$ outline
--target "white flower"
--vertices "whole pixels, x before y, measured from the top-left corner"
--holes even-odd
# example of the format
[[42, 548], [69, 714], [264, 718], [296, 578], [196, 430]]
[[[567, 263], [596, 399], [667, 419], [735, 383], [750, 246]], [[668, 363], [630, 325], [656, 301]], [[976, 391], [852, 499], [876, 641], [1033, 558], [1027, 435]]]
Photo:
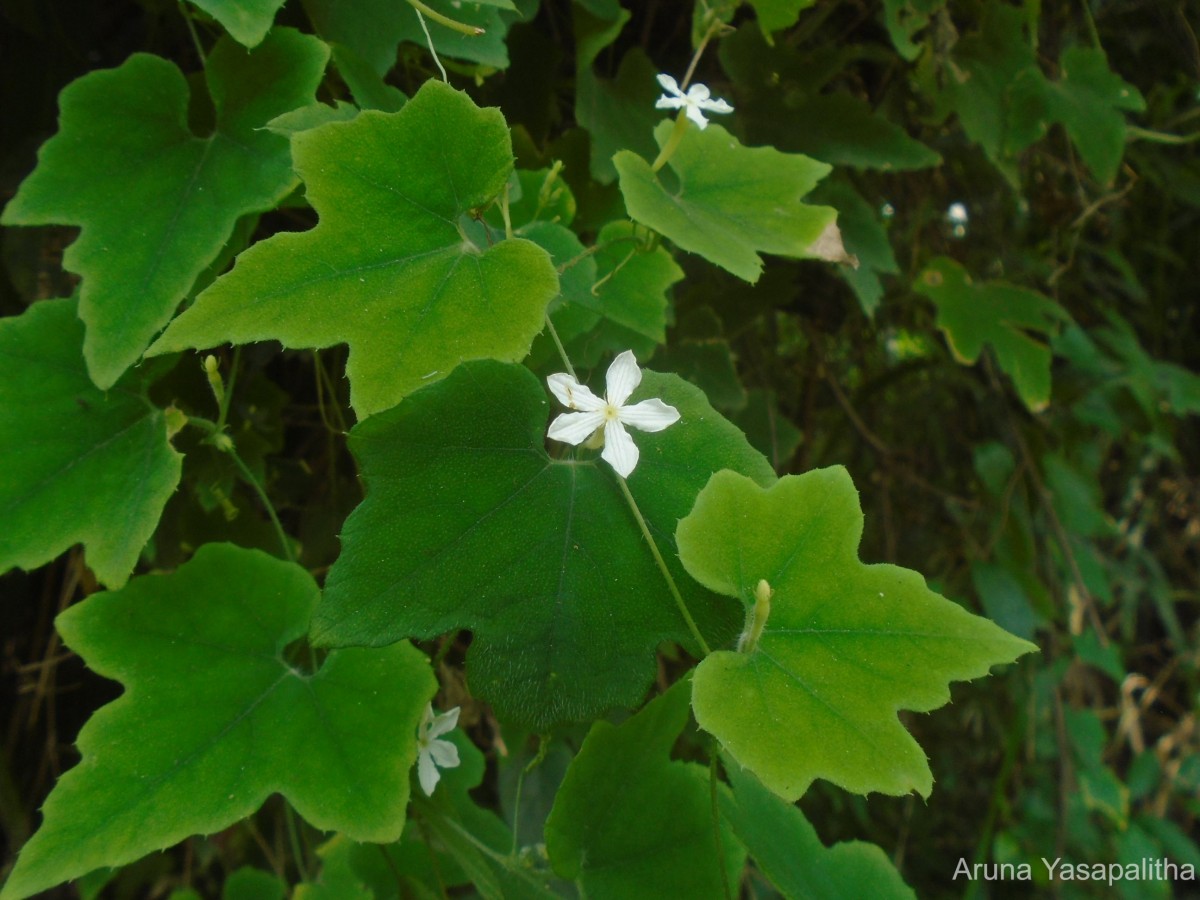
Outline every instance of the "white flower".
[[643, 377], [632, 352], [627, 350], [617, 356], [609, 368], [606, 377], [606, 394], [603, 401], [570, 376], [562, 373], [551, 375], [548, 379], [549, 388], [565, 407], [580, 411], [560, 415], [550, 425], [548, 436], [552, 439], [576, 445], [582, 443], [599, 428], [603, 426], [604, 448], [601, 455], [621, 477], [628, 477], [638, 462], [639, 450], [623, 426], [630, 425], [646, 432], [658, 432], [679, 420], [679, 411], [657, 399], [647, 399], [631, 406], [624, 405]]
[[457, 706], [445, 713], [435, 716], [431, 702], [427, 707], [418, 729], [418, 776], [420, 784], [426, 795], [431, 795], [441, 777], [438, 768], [454, 768], [460, 764], [458, 749], [452, 742], [437, 739], [456, 727], [461, 709]]
[[677, 109], [684, 108], [687, 116], [701, 129], [705, 129], [708, 123], [702, 111], [725, 114], [733, 111], [733, 107], [722, 99], [713, 100], [708, 88], [702, 84], [693, 84], [684, 95], [673, 77], [660, 73], [657, 77], [658, 82], [667, 93], [657, 100], [656, 109]]

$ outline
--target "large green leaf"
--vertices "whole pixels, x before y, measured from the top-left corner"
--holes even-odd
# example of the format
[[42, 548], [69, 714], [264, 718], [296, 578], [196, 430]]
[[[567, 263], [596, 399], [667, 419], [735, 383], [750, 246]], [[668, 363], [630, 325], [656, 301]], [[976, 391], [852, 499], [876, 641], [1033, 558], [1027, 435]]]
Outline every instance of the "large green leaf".
[[188, 127], [189, 89], [175, 65], [155, 56], [136, 54], [118, 68], [90, 73], [69, 85], [60, 96], [60, 131], [40, 150], [38, 166], [5, 210], [0, 220], [5, 225], [67, 224], [81, 226], [80, 236], [64, 254], [64, 267], [83, 276], [79, 313], [87, 327], [84, 352], [92, 379], [106, 389], [139, 357], [228, 239], [241, 215], [271, 209], [297, 185], [286, 139], [263, 128], [274, 117], [311, 102], [327, 61], [327, 48], [314, 38], [280, 28], [250, 54], [228, 38], [220, 40], [208, 58], [206, 78], [216, 111], [216, 129], [206, 137], [197, 137]]
[[725, 766], [733, 790], [731, 795], [722, 796], [722, 812], [750, 854], [787, 900], [841, 900], [848, 897], [893, 898], [915, 900], [915, 896], [879, 846], [860, 841], [848, 841], [826, 848], [799, 808], [784, 801], [768, 790], [749, 772], [736, 765]]
[[1023, 401], [1032, 410], [1042, 410], [1049, 402], [1051, 390], [1051, 349], [1034, 335], [1052, 337], [1069, 317], [1060, 306], [1040, 293], [1001, 282], [975, 283], [963, 267], [946, 256], [933, 260], [917, 279], [913, 287], [933, 301], [938, 311], [937, 325], [944, 332], [956, 359], [965, 364], [975, 363], [986, 343], [994, 349], [999, 367], [1011, 377]]
[[[769, 147], [746, 148], [719, 125], [711, 124], [703, 131], [690, 125], [668, 165], [678, 181], [669, 188], [646, 160], [631, 151], [619, 151], [613, 160], [619, 174], [621, 190], [632, 218], [668, 237], [681, 248], [698, 254], [747, 281], [756, 282], [764, 266], [759, 252], [796, 257], [840, 258], [827, 249], [830, 234], [837, 235], [833, 208], [806, 206], [800, 201], [831, 168], [802, 155], [784, 154]], [[660, 147], [665, 146], [675, 125], [672, 121], [661, 121], [654, 134]]]
[[1012, 109], [1011, 124], [1006, 143], [1010, 152], [1020, 151], [1043, 136], [1052, 124], [1062, 123], [1080, 156], [1100, 182], [1108, 185], [1115, 177], [1123, 155], [1127, 132], [1125, 111], [1142, 111], [1146, 108], [1145, 100], [1137, 89], [1110, 70], [1104, 52], [1098, 49], [1071, 47], [1063, 53], [1060, 61], [1061, 79], [1057, 82], [1048, 81], [1037, 68], [1026, 69], [1011, 85]]
[[465, 94], [432, 80], [399, 113], [363, 112], [353, 120], [298, 133], [293, 139], [295, 163], [321, 221], [309, 232], [280, 234], [243, 252], [233, 270], [210, 287], [165, 333], [150, 352], [274, 339], [289, 347], [322, 347], [348, 342], [352, 403], [361, 417], [392, 406], [414, 389], [450, 372], [460, 361], [479, 358], [522, 359], [543, 325], [546, 306], [558, 291], [558, 278], [546, 252], [532, 243], [516, 239], [481, 248], [468, 238], [459, 218], [483, 206], [502, 191], [512, 168], [512, 151], [505, 122], [497, 109], [478, 109]]
[[[331, 570], [311, 634], [322, 645], [386, 644], [408, 636], [430, 637], [464, 627], [474, 633], [466, 667], [472, 692], [491, 701], [501, 717], [543, 729], [555, 722], [593, 718], [614, 706], [636, 706], [654, 675], [654, 649], [663, 641], [693, 642], [608, 465], [589, 450], [553, 460], [544, 449], [549, 398], [545, 386], [523, 367], [484, 362], [462, 366], [445, 381], [415, 393], [398, 407], [358, 424], [349, 438], [367, 486], [367, 497], [345, 523], [342, 554]], [[769, 484], [774, 473], [738, 430], [716, 414], [699, 391], [675, 377], [647, 372], [632, 401], [655, 396], [678, 408], [682, 421], [658, 433], [633, 432], [642, 458], [627, 482], [701, 629], [714, 641], [728, 639], [736, 626], [737, 608], [689, 581], [675, 559], [670, 535], [714, 470], [729, 467]]]
[[263, 41], [271, 27], [276, 13], [283, 4], [284, 0], [189, 0], [192, 4], [206, 12], [218, 21], [232, 37], [247, 48], [253, 48]]
[[0, 320], [0, 457], [5, 460], [0, 472], [0, 571], [16, 566], [30, 569], [47, 562], [79, 541], [85, 545], [87, 561], [101, 583], [116, 587], [124, 583], [156, 526], [162, 510], [179, 481], [182, 457], [171, 448], [166, 416], [145, 399], [141, 376], [131, 373], [106, 392], [96, 388], [88, 376], [81, 351], [84, 335], [74, 299], [35, 302], [22, 316]]
[[618, 727], [602, 721], [594, 724], [566, 775], [546, 823], [546, 848], [555, 872], [580, 884], [584, 895], [595, 900], [658, 900], [662, 898], [725, 898], [745, 855], [724, 824], [716, 825], [707, 769], [693, 764], [670, 761], [671, 748], [688, 722], [688, 684], [681, 682]]
[[417, 757], [417, 727], [436, 686], [426, 658], [408, 644], [373, 650], [352, 649], [330, 653], [316, 673], [308, 676], [287, 660], [285, 648], [305, 633], [320, 592], [309, 574], [297, 566], [229, 545], [207, 544], [176, 573], [138, 578], [120, 591], [94, 595], [60, 615], [56, 624], [65, 641], [98, 673], [122, 681], [127, 692], [92, 716], [78, 736], [81, 762], [60, 779], [43, 808], [44, 824], [23, 849], [1, 897], [15, 900], [103, 866], [119, 866], [192, 835], [213, 833], [254, 812], [272, 793], [281, 793], [315, 828], [341, 831], [358, 840], [385, 842], [400, 837], [409, 793], [409, 771]]
[[694, 673], [693, 707], [700, 726], [714, 734], [738, 763], [752, 770], [769, 789], [790, 801], [799, 798], [815, 778], [824, 778], [852, 792], [931, 793], [932, 777], [922, 750], [897, 719], [897, 710], [929, 711], [949, 701], [948, 681], [982, 677], [993, 664], [1011, 661], [1034, 647], [930, 591], [918, 573], [891, 565], [863, 565], [856, 556], [864, 521], [854, 486], [844, 468], [835, 467], [784, 478], [767, 491], [736, 472], [718, 472], [699, 496], [692, 512], [678, 524], [677, 542], [687, 572], [710, 589], [739, 598], [753, 611], [760, 607], [763, 580], [773, 593], [762, 635], [736, 651], [720, 650], [706, 657]]

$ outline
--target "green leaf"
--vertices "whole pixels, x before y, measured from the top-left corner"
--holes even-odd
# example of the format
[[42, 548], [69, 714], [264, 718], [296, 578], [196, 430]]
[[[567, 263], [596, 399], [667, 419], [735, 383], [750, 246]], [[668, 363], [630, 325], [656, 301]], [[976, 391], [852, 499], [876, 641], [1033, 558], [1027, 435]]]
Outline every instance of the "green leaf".
[[223, 900], [284, 900], [286, 893], [286, 886], [278, 877], [271, 873], [249, 867], [242, 867], [230, 874], [223, 887]]
[[237, 42], [248, 48], [254, 48], [263, 41], [271, 27], [277, 12], [285, 0], [189, 0], [193, 5], [207, 13], [217, 20]]
[[847, 897], [900, 898], [915, 900], [915, 893], [909, 888], [880, 847], [863, 841], [848, 841], [826, 848], [799, 808], [782, 800], [763, 786], [753, 775], [734, 764], [725, 767], [734, 792], [723, 798], [722, 813], [763, 872], [788, 900], [842, 900]]
[[755, 10], [761, 28], [766, 34], [788, 28], [795, 24], [801, 12], [814, 4], [816, 0], [750, 0], [750, 4]]
[[73, 300], [50, 300], [34, 303], [22, 316], [0, 320], [0, 456], [6, 461], [0, 471], [0, 573], [14, 566], [31, 569], [48, 562], [80, 541], [85, 546], [87, 562], [101, 583], [115, 587], [123, 585], [155, 528], [163, 508], [179, 483], [182, 457], [171, 448], [168, 418], [146, 399], [142, 375], [129, 374], [108, 391], [99, 391], [89, 379], [81, 352], [85, 333]]
[[315, 675], [304, 674], [285, 658], [285, 648], [305, 633], [320, 592], [309, 574], [298, 566], [229, 545], [207, 544], [175, 574], [141, 577], [119, 591], [97, 594], [61, 614], [55, 622], [65, 642], [97, 673], [123, 682], [126, 693], [94, 714], [77, 737], [81, 763], [61, 777], [43, 808], [44, 824], [24, 848], [0, 897], [15, 900], [102, 866], [119, 866], [192, 835], [214, 833], [253, 813], [272, 793], [281, 793], [314, 828], [339, 830], [358, 840], [384, 842], [397, 839], [403, 829], [411, 768], [417, 757], [417, 726], [436, 685], [426, 658], [407, 643], [380, 650], [350, 649], [329, 654]]
[[[771, 128], [759, 128], [759, 135], [773, 145], [791, 152], [804, 153], [830, 165], [895, 171], [928, 168], [941, 164], [941, 156], [924, 144], [912, 138], [901, 128], [875, 112], [866, 102], [846, 93], [834, 93], [802, 99], [789, 104], [787, 118], [773, 117]], [[795, 122], [806, 123], [804, 128], [796, 127]]]
[[[544, 449], [549, 398], [544, 384], [522, 367], [483, 362], [462, 366], [444, 381], [412, 395], [400, 406], [355, 426], [349, 440], [366, 482], [367, 496], [343, 526], [343, 552], [331, 570], [311, 634], [320, 645], [382, 645], [410, 636], [431, 637], [463, 627], [474, 632], [466, 669], [473, 694], [491, 701], [499, 717], [543, 731], [555, 722], [593, 718], [612, 707], [637, 705], [654, 675], [654, 649], [665, 640], [694, 644], [609, 467], [591, 450], [553, 460]], [[728, 639], [736, 626], [735, 606], [689, 582], [675, 559], [670, 535], [713, 470], [727, 467], [746, 472], [764, 484], [774, 479], [769, 466], [734, 427], [718, 416], [698, 390], [674, 377], [647, 372], [632, 401], [657, 396], [680, 410], [682, 421], [658, 433], [633, 432], [642, 456], [628, 483], [700, 629], [715, 640]]]
[[613, 156], [622, 150], [648, 156], [654, 154], [653, 129], [663, 114], [654, 108], [661, 91], [655, 79], [658, 70], [644, 52], [635, 46], [624, 55], [615, 78], [602, 79], [594, 75], [590, 67], [581, 68], [577, 83], [576, 120], [591, 136], [590, 172], [595, 180], [603, 184], [610, 184], [618, 175]]
[[325, 347], [348, 342], [352, 405], [361, 418], [389, 407], [420, 386], [444, 376], [462, 361], [479, 358], [522, 359], [544, 324], [545, 308], [558, 291], [557, 276], [546, 252], [528, 241], [512, 239], [482, 249], [467, 238], [459, 219], [502, 192], [512, 168], [512, 151], [504, 121], [497, 109], [480, 110], [464, 93], [430, 80], [399, 113], [363, 112], [353, 120], [301, 132], [292, 139], [295, 165], [321, 221], [309, 232], [279, 234], [241, 254], [233, 271], [221, 278], [172, 324], [150, 352], [274, 339], [289, 347]]
[[1040, 293], [1001, 282], [975, 283], [963, 267], [949, 258], [939, 257], [931, 262], [914, 283], [914, 289], [931, 299], [938, 310], [937, 325], [945, 334], [955, 358], [962, 364], [972, 364], [978, 360], [985, 344], [993, 347], [999, 367], [1011, 377], [1024, 403], [1035, 412], [1048, 406], [1051, 392], [1051, 349], [1037, 337], [1051, 338], [1070, 317], [1060, 306]]
[[[483, 29], [483, 34], [467, 35], [447, 27], [427, 17], [426, 22], [436, 53], [440, 56], [472, 62], [498, 69], [508, 69], [509, 60], [506, 38], [510, 25], [518, 16], [505, 14], [498, 8], [500, 4], [467, 0], [426, 0], [428, 6], [465, 25]], [[401, 22], [400, 39], [427, 48], [429, 44], [415, 11], [406, 4]]]
[[946, 0], [884, 0], [885, 23], [894, 46], [899, 54], [909, 62], [916, 60], [921, 51], [921, 45], [914, 43], [913, 38], [928, 26], [931, 15], [946, 5]]
[[[600, 230], [595, 242], [601, 249], [575, 266], [582, 276], [580, 289], [568, 292], [566, 284], [573, 274], [571, 270], [564, 272], [562, 302], [551, 308], [551, 318], [571, 360], [578, 366], [588, 368], [595, 366], [604, 358], [630, 348], [639, 359], [647, 359], [665, 340], [669, 289], [684, 278], [684, 274], [669, 253], [661, 247], [649, 249], [639, 243], [632, 222], [612, 222]], [[557, 351], [550, 345], [535, 348], [534, 359], [560, 369]]]
[[[992, 2], [985, 5], [979, 31], [959, 40], [945, 78], [946, 101], [957, 114], [964, 130], [971, 139], [980, 144], [992, 161], [1006, 168], [1004, 149], [1009, 113], [1009, 88], [1023, 72], [1030, 69], [1040, 76], [1032, 44], [1024, 32], [1027, 20], [1021, 9], [1004, 3]], [[1015, 176], [1010, 167], [1006, 172], [1011, 181]]]
[[80, 236], [64, 253], [64, 267], [83, 276], [79, 313], [87, 328], [84, 350], [90, 375], [101, 388], [109, 388], [139, 357], [228, 239], [241, 215], [271, 209], [297, 185], [286, 139], [262, 128], [276, 116], [312, 102], [329, 54], [319, 40], [280, 28], [251, 53], [223, 38], [209, 55], [206, 75], [216, 112], [216, 129], [206, 137], [197, 137], [187, 126], [189, 100], [187, 83], [172, 62], [138, 53], [117, 68], [90, 73], [65, 88], [60, 97], [60, 131], [40, 150], [38, 166], [0, 216], [0, 223], [11, 225], [63, 224], [80, 226]]
[[900, 270], [885, 230], [879, 221], [876, 210], [847, 182], [838, 180], [825, 183], [816, 191], [816, 198], [834, 207], [838, 214], [838, 220], [846, 250], [860, 262], [858, 267], [839, 266], [839, 273], [855, 293], [863, 313], [869, 317], [873, 315], [883, 297], [884, 289], [880, 278], [881, 274], [898, 274]]
[[1046, 134], [1051, 124], [1062, 123], [1084, 162], [1101, 183], [1110, 184], [1118, 171], [1126, 141], [1126, 118], [1122, 111], [1144, 111], [1147, 105], [1139, 91], [1110, 70], [1104, 53], [1098, 49], [1072, 47], [1064, 51], [1060, 60], [1061, 78], [1058, 82], [1049, 82], [1036, 67], [1025, 71], [1011, 84], [1013, 116], [1007, 139], [1009, 152], [1018, 152]]
[[670, 750], [688, 721], [688, 685], [684, 680], [618, 727], [602, 721], [594, 724], [565, 777], [546, 825], [546, 849], [558, 875], [578, 882], [591, 900], [656, 900], [667, 897], [726, 898], [728, 889], [722, 882], [741, 869], [743, 853], [722, 822], [720, 829], [721, 851], [718, 855], [717, 836], [707, 768], [670, 760]]
[[891, 565], [863, 565], [856, 556], [864, 522], [856, 490], [844, 468], [834, 467], [785, 478], [766, 490], [737, 473], [717, 471], [676, 533], [680, 556], [689, 574], [711, 589], [741, 599], [754, 613], [761, 580], [773, 591], [764, 630], [740, 651], [717, 651], [705, 658], [694, 672], [693, 708], [700, 726], [717, 737], [729, 754], [777, 794], [793, 802], [819, 777], [855, 793], [930, 794], [933, 779], [921, 749], [897, 719], [897, 710], [929, 711], [949, 701], [948, 681], [982, 677], [992, 664], [1008, 662], [1035, 648], [930, 591], [918, 573]]
[[462, 883], [469, 883], [485, 898], [528, 898], [532, 900], [549, 900], [555, 896], [546, 889], [543, 878], [509, 856], [514, 845], [511, 830], [492, 812], [479, 806], [469, 794], [483, 783], [486, 765], [483, 753], [460, 731], [454, 731], [445, 738], [457, 745], [461, 765], [442, 772], [442, 778], [432, 796], [414, 795], [414, 808], [422, 826], [429, 829], [466, 876]]
[[[710, 124], [704, 131], [689, 125], [668, 165], [678, 181], [675, 187], [669, 189], [643, 158], [628, 150], [617, 153], [613, 161], [619, 172], [621, 190], [632, 218], [666, 236], [683, 249], [694, 252], [750, 283], [757, 281], [763, 265], [759, 252], [795, 257], [840, 258], [824, 248], [831, 232], [836, 235], [835, 212], [832, 208], [807, 206], [799, 202], [831, 168], [801, 155], [783, 154], [769, 147], [746, 148], [719, 125]], [[666, 144], [675, 125], [672, 121], [661, 121], [654, 134], [660, 148]]]

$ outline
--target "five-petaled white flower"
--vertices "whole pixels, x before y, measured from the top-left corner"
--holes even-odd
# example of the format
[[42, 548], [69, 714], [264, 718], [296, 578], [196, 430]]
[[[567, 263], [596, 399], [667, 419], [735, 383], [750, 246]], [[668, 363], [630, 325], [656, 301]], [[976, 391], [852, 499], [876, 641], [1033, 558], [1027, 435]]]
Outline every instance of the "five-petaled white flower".
[[655, 105], [658, 109], [685, 109], [685, 114], [701, 129], [706, 128], [708, 123], [702, 111], [725, 114], [733, 111], [733, 107], [722, 99], [711, 99], [711, 93], [705, 85], [697, 83], [690, 86], [686, 94], [682, 92], [674, 78], [661, 73], [657, 77], [658, 82], [667, 93], [660, 97]]
[[437, 739], [454, 729], [457, 724], [461, 708], [456, 707], [445, 713], [435, 716], [431, 702], [427, 706], [418, 730], [418, 776], [420, 784], [426, 795], [431, 795], [441, 777], [438, 768], [454, 768], [460, 764], [458, 749], [452, 742]]
[[617, 356], [607, 371], [605, 399], [601, 399], [569, 375], [562, 373], [551, 375], [548, 379], [549, 388], [564, 406], [579, 411], [561, 414], [551, 424], [547, 435], [552, 439], [578, 446], [599, 429], [603, 428], [604, 448], [601, 455], [622, 478], [628, 477], [638, 462], [639, 450], [623, 426], [629, 425], [647, 432], [658, 432], [679, 420], [679, 411], [657, 399], [649, 399], [630, 406], [624, 405], [643, 377], [632, 352], [627, 350]]

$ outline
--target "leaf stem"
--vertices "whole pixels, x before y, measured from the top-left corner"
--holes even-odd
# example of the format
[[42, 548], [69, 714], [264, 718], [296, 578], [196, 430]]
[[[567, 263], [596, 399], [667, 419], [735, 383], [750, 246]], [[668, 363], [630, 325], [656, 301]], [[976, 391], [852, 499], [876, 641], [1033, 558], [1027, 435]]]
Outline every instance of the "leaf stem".
[[179, 0], [179, 5], [181, 13], [184, 19], [202, 66], [207, 67], [207, 60], [206, 55], [193, 22], [191, 15], [186, 6], [184, 0]]
[[560, 339], [550, 317], [549, 313], [547, 313], [545, 319], [548, 331], [571, 378], [578, 381], [575, 371], [566, 353], [565, 348]]
[[674, 127], [666, 143], [651, 166], [652, 172], [657, 173], [674, 154], [688, 128], [688, 120], [684, 112], [680, 111], [676, 118]]
[[681, 614], [704, 656], [710, 655], [711, 651], [686, 605], [676, 584], [652, 536], [636, 502], [628, 487], [625, 479], [619, 475], [616, 476], [618, 483], [651, 550], [653, 556], [667, 584]]
[[509, 184], [506, 182], [500, 198], [500, 208], [505, 228], [505, 236], [507, 240], [513, 239], [513, 231], [510, 214], [509, 191]]
[[1158, 143], [1177, 145], [1187, 144], [1200, 140], [1200, 132], [1195, 132], [1189, 135], [1179, 135], [1142, 128], [1132, 125], [1126, 125], [1127, 140], [1145, 140]]
[[271, 501], [264, 488], [254, 474], [237, 453], [232, 440], [213, 423], [205, 419], [196, 417], [188, 417], [187, 423], [207, 432], [210, 441], [217, 449], [228, 454], [244, 480], [254, 489], [267, 512], [278, 537], [284, 557], [289, 562], [295, 562], [290, 542]]
[[463, 23], [449, 17], [433, 9], [419, 0], [406, 0], [418, 13], [444, 26], [462, 34], [473, 37], [483, 35], [486, 31], [481, 28]]
[[448, 75], [438, 55], [432, 38], [421, 10], [414, 8], [416, 14], [420, 25], [426, 38], [429, 51], [439, 71], [444, 82], [448, 84]]
[[295, 866], [301, 883], [309, 880], [305, 857], [300, 843], [295, 813], [288, 802], [284, 800], [285, 821], [291, 847], [295, 860]]

